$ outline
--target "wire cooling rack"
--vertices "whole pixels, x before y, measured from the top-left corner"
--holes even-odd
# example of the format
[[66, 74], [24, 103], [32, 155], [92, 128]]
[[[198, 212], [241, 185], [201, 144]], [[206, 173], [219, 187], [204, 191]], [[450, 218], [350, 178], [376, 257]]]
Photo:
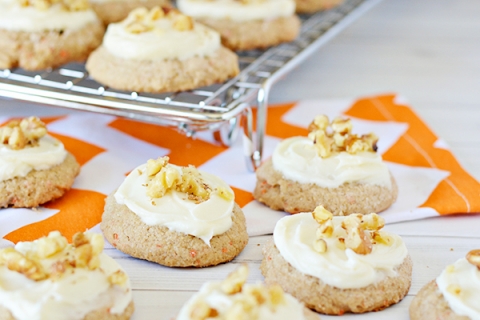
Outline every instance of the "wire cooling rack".
[[[301, 15], [302, 24], [301, 31], [296, 40], [265, 50], [258, 50], [239, 52], [240, 72], [238, 76], [222, 84], [213, 85], [186, 92], [158, 94], [120, 91], [102, 85], [90, 78], [83, 63], [69, 63], [57, 69], [35, 72], [30, 72], [19, 68], [0, 70], [0, 96], [69, 108], [114, 115], [167, 126], [174, 127], [191, 137], [199, 130], [211, 130], [219, 141], [227, 145], [234, 142], [239, 131], [243, 126], [245, 156], [250, 170], [254, 170], [261, 163], [266, 121], [268, 97], [271, 87], [278, 79], [304, 60], [308, 56], [333, 37], [355, 19], [381, 0], [345, 0], [343, 4], [333, 9], [310, 15]], [[252, 104], [257, 104], [257, 125], [253, 127]]]

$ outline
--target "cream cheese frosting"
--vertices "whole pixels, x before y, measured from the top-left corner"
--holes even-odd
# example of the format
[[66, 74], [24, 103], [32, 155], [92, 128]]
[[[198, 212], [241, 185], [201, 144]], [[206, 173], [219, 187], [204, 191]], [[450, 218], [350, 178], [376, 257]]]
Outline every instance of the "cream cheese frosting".
[[139, 33], [132, 33], [127, 31], [126, 27], [134, 21], [135, 17], [130, 16], [122, 22], [110, 24], [104, 38], [103, 45], [111, 54], [121, 58], [135, 60], [167, 60], [172, 59], [185, 60], [196, 56], [200, 57], [211, 56], [221, 47], [220, 36], [217, 32], [205, 26], [195, 22], [192, 30], [179, 31], [174, 28], [171, 19], [164, 18], [153, 21], [154, 27], [151, 31]]
[[90, 23], [98, 21], [98, 19], [94, 12], [90, 9], [81, 11], [67, 11], [62, 8], [61, 4], [55, 4], [45, 10], [39, 10], [31, 6], [25, 7], [21, 7], [18, 0], [0, 0], [0, 29], [12, 31], [39, 32], [49, 30], [76, 30], [81, 28]]
[[391, 180], [388, 168], [382, 160], [381, 155], [373, 152], [361, 152], [356, 154], [352, 154], [345, 152], [337, 152], [326, 158], [320, 157], [315, 149], [313, 141], [306, 137], [293, 137], [284, 140], [275, 148], [272, 158], [273, 168], [282, 174], [284, 178], [304, 184], [309, 183], [315, 184], [321, 187], [330, 188], [335, 188], [340, 186], [345, 183], [354, 182], [384, 186], [391, 189]]
[[[0, 266], [0, 305], [10, 311], [14, 318], [18, 320], [54, 320], [59, 319], [82, 320], [89, 312], [110, 306], [110, 312], [114, 314], [122, 314], [132, 299], [131, 287], [128, 278], [123, 286], [113, 285], [109, 282], [109, 276], [122, 269], [114, 260], [101, 252], [99, 256], [100, 263], [99, 268], [92, 270], [85, 268], [76, 268], [68, 270], [59, 278], [51, 278], [35, 281], [18, 272], [10, 270], [5, 266]], [[66, 249], [40, 261], [44, 270], [52, 270], [55, 263], [65, 259]], [[28, 257], [30, 250], [34, 250], [38, 242], [20, 242], [14, 248]]]
[[23, 177], [33, 170], [47, 170], [63, 162], [67, 154], [63, 144], [61, 142], [49, 135], [45, 135], [44, 137], [40, 138], [37, 146], [29, 146], [19, 150], [13, 150], [6, 145], [0, 144], [0, 181], [4, 181], [16, 177]]
[[[133, 170], [126, 178], [114, 195], [115, 199], [118, 204], [125, 205], [133, 212], [138, 215], [143, 222], [151, 226], [155, 225], [164, 226], [171, 230], [195, 236], [202, 239], [208, 246], [212, 237], [226, 232], [232, 225], [232, 212], [234, 205], [234, 199], [228, 200], [223, 198], [216, 193], [211, 193], [209, 199], [200, 203], [188, 199], [185, 193], [174, 190], [168, 191], [164, 196], [157, 198], [152, 198], [147, 195], [146, 190], [146, 185], [148, 184], [147, 165], [145, 164]], [[202, 178], [212, 189], [219, 188], [227, 190], [233, 194], [232, 190], [224, 181], [217, 177], [202, 171], [199, 172]], [[168, 163], [169, 167], [177, 169], [181, 175], [181, 168]]]
[[295, 11], [295, 1], [291, 0], [265, 0], [261, 1], [255, 0], [246, 2], [234, 0], [177, 0], [178, 7], [183, 13], [196, 18], [226, 19], [236, 21], [267, 20], [282, 17], [288, 17], [293, 15]]
[[[241, 294], [233, 295], [226, 295], [221, 289], [221, 282], [210, 282], [204, 284], [198, 293], [197, 293], [183, 306], [176, 319], [179, 320], [192, 320], [191, 316], [198, 301], [205, 301], [208, 306], [216, 310], [219, 315], [218, 319], [224, 319], [220, 316], [226, 313], [236, 301], [241, 301]], [[257, 311], [258, 313], [257, 319], [266, 320], [289, 320], [293, 319], [300, 320], [305, 320], [304, 312], [304, 306], [289, 294], [284, 293], [285, 303], [277, 306], [275, 310], [273, 310], [266, 304], [259, 306]], [[255, 285], [245, 283], [243, 291], [248, 291], [250, 287], [254, 287]], [[211, 320], [216, 318], [207, 318]]]
[[337, 243], [339, 237], [346, 238], [347, 235], [341, 224], [344, 217], [333, 217], [333, 237], [324, 238], [328, 249], [325, 253], [319, 253], [314, 249], [313, 244], [316, 237], [316, 230], [318, 225], [310, 213], [300, 213], [290, 216], [286, 216], [278, 221], [274, 230], [274, 242], [283, 258], [299, 271], [305, 274], [316, 277], [326, 284], [343, 289], [361, 288], [381, 281], [388, 277], [395, 277], [397, 273], [396, 268], [402, 263], [408, 254], [406, 246], [400, 236], [388, 233], [392, 240], [389, 245], [381, 244], [374, 244], [371, 253], [364, 255], [355, 253], [354, 250], [341, 248]]
[[464, 258], [463, 258], [456, 261], [453, 265], [449, 266], [437, 277], [436, 282], [440, 291], [450, 307], [456, 314], [468, 317], [473, 320], [480, 320], [480, 270], [474, 265], [470, 263]]

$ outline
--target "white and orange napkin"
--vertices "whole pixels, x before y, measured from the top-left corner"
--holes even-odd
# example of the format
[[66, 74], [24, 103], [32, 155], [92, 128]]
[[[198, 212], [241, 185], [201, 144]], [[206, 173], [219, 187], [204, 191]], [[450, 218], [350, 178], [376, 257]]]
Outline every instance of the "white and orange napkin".
[[[47, 234], [52, 230], [58, 230], [68, 238], [77, 232], [98, 227], [103, 210], [105, 196], [117, 188], [128, 172], [148, 159], [168, 155], [171, 163], [182, 165], [192, 164], [203, 170], [218, 175], [231, 185], [236, 194], [236, 200], [244, 210], [250, 236], [268, 234], [273, 232], [274, 223], [286, 213], [274, 211], [253, 200], [252, 193], [255, 183], [255, 175], [246, 169], [241, 141], [229, 149], [214, 143], [209, 134], [203, 133], [193, 140], [171, 129], [114, 117], [89, 113], [76, 113], [66, 116], [43, 118], [50, 133], [61, 140], [82, 166], [81, 172], [70, 191], [62, 198], [47, 204], [37, 210], [23, 209], [0, 209], [0, 247], [13, 242], [32, 240]], [[480, 213], [480, 184], [463, 169], [449, 149], [410, 108], [393, 95], [385, 95], [359, 99], [303, 101], [296, 103], [273, 106], [268, 109], [268, 122], [265, 141], [265, 157], [270, 156], [278, 141], [291, 136], [308, 134], [307, 127], [316, 114], [326, 114], [331, 118], [340, 115], [352, 118], [355, 133], [375, 132], [380, 138], [379, 150], [399, 185], [399, 197], [392, 207], [381, 213], [388, 223], [459, 213]], [[8, 121], [9, 117], [1, 116], [0, 123]]]

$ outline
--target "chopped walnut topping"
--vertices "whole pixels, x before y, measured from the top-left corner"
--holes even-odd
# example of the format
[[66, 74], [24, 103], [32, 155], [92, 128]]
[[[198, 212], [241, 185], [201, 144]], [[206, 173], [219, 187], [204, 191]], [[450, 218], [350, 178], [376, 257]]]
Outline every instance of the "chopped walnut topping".
[[204, 181], [199, 171], [194, 166], [182, 167], [180, 170], [172, 166], [168, 166], [169, 157], [163, 157], [156, 160], [150, 159], [147, 163], [147, 168], [146, 172], [149, 177], [147, 188], [147, 195], [152, 198], [158, 198], [173, 190], [186, 193], [189, 200], [200, 203], [209, 199], [212, 192], [216, 194], [220, 197], [228, 201], [233, 200], [234, 196], [230, 190], [221, 187], [214, 190]]
[[41, 138], [46, 135], [47, 131], [45, 124], [37, 117], [24, 118], [24, 119], [20, 121], [15, 120], [11, 121], [4, 126], [0, 127], [0, 143], [8, 146], [14, 150], [19, 150], [24, 148], [28, 146], [31, 147], [37, 146]]
[[199, 301], [192, 307], [192, 311], [190, 315], [190, 319], [193, 320], [204, 320], [218, 316], [218, 312], [216, 309], [212, 308], [204, 301]]
[[466, 256], [467, 261], [478, 268], [480, 271], [480, 249], [476, 249], [478, 250], [471, 250]]
[[46, 279], [48, 276], [38, 261], [25, 257], [23, 254], [17, 251], [13, 248], [8, 248], [0, 250], [0, 266], [6, 266], [9, 270], [17, 272], [24, 275], [28, 278], [32, 280], [38, 281]]
[[314, 250], [319, 253], [325, 253], [327, 250], [327, 244], [325, 240], [317, 238], [314, 242], [313, 245]]
[[[349, 248], [358, 254], [369, 254], [372, 250], [372, 244], [392, 245], [394, 239], [386, 233], [379, 231], [384, 227], [385, 223], [383, 218], [374, 213], [366, 215], [353, 214], [346, 217], [342, 222], [342, 228], [346, 230], [347, 238], [339, 238], [335, 245], [342, 250]], [[316, 237], [313, 243], [313, 249], [320, 254], [326, 252], [328, 248], [325, 239], [333, 237], [334, 231], [334, 226], [332, 221], [333, 215], [322, 206], [318, 206], [312, 213], [313, 218], [319, 223], [316, 232]]]
[[109, 283], [112, 284], [121, 286], [125, 286], [127, 284], [128, 276], [121, 270], [117, 270], [117, 271], [111, 274], [108, 278]]
[[174, 29], [178, 31], [186, 31], [193, 30], [194, 26], [194, 22], [192, 18], [183, 14], [179, 11], [175, 9], [163, 8], [157, 6], [149, 10], [143, 7], [132, 10], [126, 20], [127, 22], [125, 29], [128, 33], [138, 34], [146, 32], [153, 31], [158, 34], [162, 34], [162, 30], [156, 27], [155, 21], [162, 19], [166, 19], [170, 20]]
[[376, 144], [378, 140], [378, 137], [372, 133], [360, 136], [352, 133], [352, 124], [350, 119], [343, 119], [339, 117], [330, 122], [327, 116], [323, 115], [318, 115], [308, 127], [309, 133], [308, 137], [313, 141], [319, 157], [326, 158], [335, 152], [347, 152], [351, 154], [355, 154], [361, 152], [376, 152], [377, 148]]
[[82, 11], [86, 10], [90, 8], [89, 1], [87, 0], [17, 0], [21, 7], [28, 7], [30, 6], [42, 11], [46, 11], [51, 7], [56, 4], [60, 4], [62, 8], [67, 11]]
[[228, 294], [234, 294], [242, 291], [242, 288], [246, 281], [248, 276], [248, 269], [247, 265], [241, 265], [238, 269], [228, 275], [226, 279], [223, 281], [221, 287], [222, 291]]
[[200, 299], [192, 306], [190, 316], [191, 320], [221, 319], [232, 320], [260, 320], [260, 307], [265, 306], [275, 313], [279, 305], [286, 304], [285, 294], [281, 287], [277, 285], [267, 287], [261, 284], [246, 284], [248, 273], [248, 269], [247, 265], [241, 265], [238, 269], [231, 273], [220, 285], [219, 289], [225, 294], [231, 298], [231, 305], [224, 309], [221, 314], [214, 306], [210, 305], [210, 300], [206, 299]]
[[[71, 245], [67, 243], [66, 238], [61, 235], [59, 231], [49, 232], [48, 237], [43, 237], [33, 242], [28, 251], [24, 254], [18, 251], [14, 248], [9, 248], [0, 250], [0, 266], [5, 266], [9, 269], [20, 273], [33, 280], [38, 281], [46, 279], [50, 279], [55, 280], [60, 278], [67, 272], [76, 268], [87, 268], [91, 270], [100, 268], [100, 255], [103, 250], [104, 244], [104, 238], [101, 234], [79, 233], [75, 234]], [[122, 274], [118, 273], [113, 276], [111, 283], [120, 285], [124, 282], [121, 281]], [[49, 266], [42, 266], [42, 262], [46, 259], [54, 259], [55, 261]]]

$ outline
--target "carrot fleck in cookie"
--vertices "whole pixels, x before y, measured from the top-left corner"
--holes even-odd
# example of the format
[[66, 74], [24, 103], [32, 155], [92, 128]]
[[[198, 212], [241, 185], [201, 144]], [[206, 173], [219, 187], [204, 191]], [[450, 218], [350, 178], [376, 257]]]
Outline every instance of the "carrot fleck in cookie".
[[65, 150], [62, 143], [48, 134], [45, 124], [39, 119], [31, 116], [20, 121], [13, 120], [0, 128], [0, 191], [0, 207], [35, 207], [54, 199], [61, 197], [72, 185], [80, 167], [73, 156]]
[[289, 294], [284, 292], [280, 286], [276, 285], [270, 286], [266, 286], [262, 284], [247, 284], [248, 268], [246, 265], [242, 265], [228, 276], [225, 280], [213, 282], [205, 283], [197, 294], [196, 294], [183, 306], [178, 315], [177, 320], [247, 319], [251, 320], [274, 319], [283, 320], [281, 319], [312, 320], [319, 319], [317, 315], [308, 309]]
[[221, 35], [223, 44], [227, 47], [233, 50], [247, 50], [261, 48], [265, 48], [285, 42], [294, 40], [298, 35], [300, 28], [300, 20], [295, 14], [295, 0], [178, 0], [177, 3], [179, 10], [204, 24], [218, 31]]
[[77, 233], [73, 238], [73, 244], [68, 244], [66, 239], [57, 230], [46, 236], [32, 242], [20, 242], [14, 247], [0, 249], [0, 315], [0, 319], [5, 320], [67, 319], [92, 320], [128, 320], [134, 311], [130, 282], [127, 275], [115, 261], [102, 252], [104, 243], [103, 236], [99, 234], [87, 233]]
[[142, 7], [149, 9], [156, 7], [170, 7], [171, 5], [170, 0], [89, 0], [92, 8], [105, 25], [112, 23], [118, 22], [126, 18], [131, 11], [137, 8]]
[[341, 4], [344, 0], [295, 0], [296, 4], [296, 12], [299, 13], [313, 13], [319, 11], [330, 9]]
[[420, 290], [413, 300], [410, 306], [410, 319], [415, 320], [428, 320], [432, 319], [455, 320], [467, 320], [480, 319], [480, 250], [472, 250], [464, 258], [457, 260], [454, 264], [447, 266], [437, 278], [426, 285]]
[[38, 70], [56, 67], [71, 61], [84, 61], [95, 48], [101, 44], [105, 27], [90, 8], [87, 0], [78, 0], [74, 1], [62, 0], [5, 0], [0, 3], [0, 68], [12, 68], [19, 67], [29, 70]]
[[101, 83], [116, 89], [143, 92], [172, 92], [187, 90], [222, 82], [238, 74], [239, 70], [237, 56], [229, 50], [221, 46], [219, 34], [213, 30], [193, 21], [190, 17], [182, 14], [176, 10], [163, 9], [157, 7], [150, 10], [139, 8], [132, 11], [126, 19], [119, 23], [110, 24], [105, 35], [103, 45], [91, 54], [87, 62], [86, 67], [92, 77]]
[[380, 154], [376, 154], [378, 137], [372, 133], [360, 136], [352, 133], [352, 125], [349, 119], [336, 118], [331, 123], [326, 116], [322, 115], [316, 117], [314, 121], [310, 124], [308, 137], [294, 137], [286, 139], [277, 146], [272, 157], [262, 164], [256, 171], [257, 182], [253, 195], [259, 201], [276, 210], [283, 210], [290, 213], [313, 211], [318, 205], [322, 205], [335, 215], [347, 215], [353, 213], [365, 214], [384, 210], [394, 203], [397, 197], [398, 190], [394, 178], [390, 173]]
[[274, 231], [273, 241], [267, 243], [263, 250], [264, 258], [261, 265], [261, 270], [267, 284], [278, 284], [287, 292], [291, 294], [310, 308], [324, 314], [340, 315], [346, 312], [360, 313], [383, 309], [400, 301], [407, 293], [411, 283], [412, 263], [404, 243], [399, 236], [380, 231], [384, 224], [383, 218], [374, 213], [367, 215], [354, 214], [346, 217], [335, 217], [322, 207], [317, 207], [313, 213], [302, 213], [285, 217], [278, 221]]
[[227, 262], [233, 259], [241, 252], [248, 242], [245, 218], [242, 211], [234, 201], [234, 194], [230, 187], [218, 177], [198, 170], [194, 166], [180, 167], [168, 163], [168, 156], [156, 160], [152, 159], [132, 171], [118, 189], [107, 198], [101, 225], [102, 231], [109, 242], [118, 249], [132, 256], [172, 267], [205, 267]]

